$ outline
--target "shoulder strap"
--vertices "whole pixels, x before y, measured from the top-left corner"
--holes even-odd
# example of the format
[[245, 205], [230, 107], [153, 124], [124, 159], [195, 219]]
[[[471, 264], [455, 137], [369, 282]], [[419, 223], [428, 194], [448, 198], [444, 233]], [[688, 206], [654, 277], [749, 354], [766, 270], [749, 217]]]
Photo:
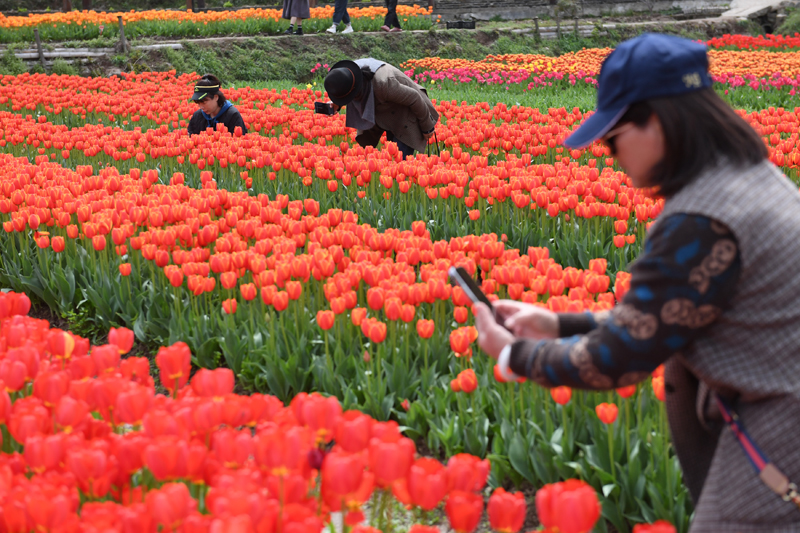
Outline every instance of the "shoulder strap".
[[765, 484], [785, 501], [792, 502], [800, 508], [800, 496], [797, 485], [790, 481], [788, 477], [773, 464], [755, 443], [746, 431], [737, 414], [726, 401], [720, 395], [715, 394], [716, 400], [724, 420], [733, 433], [758, 476]]

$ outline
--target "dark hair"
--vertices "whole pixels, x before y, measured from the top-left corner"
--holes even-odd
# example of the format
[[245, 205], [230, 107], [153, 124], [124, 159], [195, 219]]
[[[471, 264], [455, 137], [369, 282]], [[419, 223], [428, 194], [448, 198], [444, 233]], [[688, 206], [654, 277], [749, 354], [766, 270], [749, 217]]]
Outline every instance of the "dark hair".
[[216, 94], [211, 96], [213, 99], [213, 96], [218, 96], [218, 104], [221, 108], [225, 104], [226, 100], [225, 96], [221, 90], [221, 81], [215, 76], [211, 74], [205, 74], [201, 79], [196, 82], [197, 85], [202, 83], [210, 85], [219, 85], [220, 88]]
[[362, 66], [361, 69], [362, 74], [365, 81], [370, 81], [374, 78], [374, 74], [370, 69], [370, 68], [366, 66]]
[[730, 163], [740, 165], [756, 164], [768, 157], [768, 150], [758, 133], [710, 88], [677, 96], [654, 99], [633, 104], [616, 124], [631, 122], [641, 127], [645, 125], [653, 113], [660, 121], [665, 141], [665, 156], [656, 166], [650, 179], [652, 186], [657, 187], [658, 195], [666, 197], [673, 195], [696, 178], [704, 170], [714, 166], [724, 160]]

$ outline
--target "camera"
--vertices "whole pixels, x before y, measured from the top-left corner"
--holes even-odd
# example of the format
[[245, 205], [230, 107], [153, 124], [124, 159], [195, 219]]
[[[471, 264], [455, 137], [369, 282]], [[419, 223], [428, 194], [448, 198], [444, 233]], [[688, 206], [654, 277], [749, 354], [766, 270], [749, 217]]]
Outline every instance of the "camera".
[[320, 102], [314, 102], [314, 109], [316, 114], [320, 114], [327, 115], [331, 116], [336, 114], [332, 103]]

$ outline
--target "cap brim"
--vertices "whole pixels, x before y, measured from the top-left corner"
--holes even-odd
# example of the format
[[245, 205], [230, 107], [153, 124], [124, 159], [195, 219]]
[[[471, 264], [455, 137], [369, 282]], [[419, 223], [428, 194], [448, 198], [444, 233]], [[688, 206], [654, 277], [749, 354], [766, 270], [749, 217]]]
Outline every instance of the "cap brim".
[[328, 96], [333, 103], [341, 107], [345, 106], [351, 102], [352, 102], [356, 95], [361, 93], [363, 81], [363, 76], [360, 67], [354, 61], [348, 60], [341, 60], [330, 67], [331, 71], [338, 68], [345, 68], [349, 70], [353, 73], [354, 81], [354, 87], [345, 98], [338, 98], [328, 94]]
[[195, 92], [190, 99], [192, 101], [197, 101], [201, 100], [206, 97], [209, 96], [209, 93], [203, 92]]
[[597, 111], [590, 117], [583, 122], [564, 142], [565, 146], [576, 149], [585, 147], [605, 135], [619, 120], [630, 107], [626, 105], [619, 108], [608, 110]]

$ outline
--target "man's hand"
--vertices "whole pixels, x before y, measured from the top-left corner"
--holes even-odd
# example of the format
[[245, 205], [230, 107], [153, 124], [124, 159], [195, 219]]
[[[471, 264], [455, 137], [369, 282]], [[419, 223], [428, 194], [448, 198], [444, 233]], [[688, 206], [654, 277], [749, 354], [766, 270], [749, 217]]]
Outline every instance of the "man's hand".
[[432, 131], [428, 133], [422, 133], [423, 137], [426, 141], [433, 137], [435, 133], [435, 130]]
[[333, 109], [334, 113], [334, 114], [338, 114], [342, 107], [335, 104], [331, 101], [328, 101], [328, 103], [331, 107]]
[[478, 343], [482, 350], [494, 359], [498, 358], [500, 353], [505, 346], [515, 341], [514, 336], [507, 330], [498, 324], [495, 320], [491, 310], [485, 304], [477, 303], [473, 305], [472, 310], [475, 317], [475, 323], [479, 334]]

